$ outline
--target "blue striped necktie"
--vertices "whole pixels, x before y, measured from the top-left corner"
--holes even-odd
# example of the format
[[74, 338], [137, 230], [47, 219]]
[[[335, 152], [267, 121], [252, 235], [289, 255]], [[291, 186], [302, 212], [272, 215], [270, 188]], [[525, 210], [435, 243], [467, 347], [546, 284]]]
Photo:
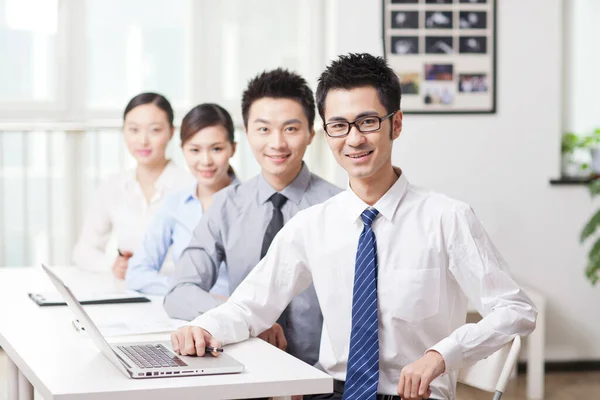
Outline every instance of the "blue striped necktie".
[[361, 215], [364, 225], [362, 232], [359, 239], [355, 268], [352, 309], [352, 323], [347, 371], [343, 397], [344, 400], [359, 400], [376, 399], [379, 374], [379, 352], [377, 304], [377, 250], [375, 236], [371, 226], [379, 212], [372, 208], [367, 208]]

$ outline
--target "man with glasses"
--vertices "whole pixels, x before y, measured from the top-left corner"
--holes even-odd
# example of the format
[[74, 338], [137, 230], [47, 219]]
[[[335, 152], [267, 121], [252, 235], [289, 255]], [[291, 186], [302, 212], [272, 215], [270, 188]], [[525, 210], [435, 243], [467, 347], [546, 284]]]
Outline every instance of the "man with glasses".
[[393, 111], [383, 117], [379, 117], [375, 115], [367, 115], [359, 117], [354, 122], [349, 122], [342, 119], [338, 120], [335, 119], [331, 122], [325, 124], [324, 129], [326, 133], [329, 137], [339, 138], [346, 137], [349, 133], [352, 126], [354, 125], [359, 132], [367, 133], [379, 130], [382, 122], [391, 117], [397, 112]]
[[[366, 54], [350, 54], [332, 63], [321, 76], [317, 90], [317, 105], [332, 153], [349, 177], [349, 189], [325, 202], [298, 213], [278, 234], [266, 256], [225, 304], [199, 317], [189, 325], [172, 334], [174, 351], [202, 355], [205, 345], [216, 346], [240, 341], [268, 327], [294, 295], [314, 284], [324, 318], [319, 363], [334, 379], [334, 393], [314, 396], [319, 399], [443, 399], [455, 399], [458, 369], [488, 356], [508, 343], [517, 335], [528, 335], [534, 328], [537, 313], [531, 301], [505, 271], [505, 263], [469, 206], [461, 202], [410, 184], [402, 170], [392, 165], [392, 148], [402, 129], [399, 79], [383, 59]], [[469, 300], [484, 317], [479, 323], [464, 325]]]

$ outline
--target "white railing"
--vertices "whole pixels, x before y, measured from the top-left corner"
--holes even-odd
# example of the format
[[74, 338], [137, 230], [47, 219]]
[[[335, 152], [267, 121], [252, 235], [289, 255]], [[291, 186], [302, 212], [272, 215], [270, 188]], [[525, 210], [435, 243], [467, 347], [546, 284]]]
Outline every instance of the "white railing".
[[[71, 265], [71, 250], [76, 240], [87, 204], [100, 180], [106, 175], [136, 165], [124, 146], [119, 122], [113, 123], [26, 123], [0, 124], [0, 266], [33, 265], [43, 261], [55, 265]], [[305, 158], [312, 171], [333, 182], [335, 178], [335, 163], [320, 132], [309, 149]], [[237, 129], [238, 148], [232, 164], [241, 180], [246, 180], [260, 171], [247, 144], [242, 129]], [[168, 156], [181, 166], [185, 165], [179, 146], [177, 134], [167, 150]]]

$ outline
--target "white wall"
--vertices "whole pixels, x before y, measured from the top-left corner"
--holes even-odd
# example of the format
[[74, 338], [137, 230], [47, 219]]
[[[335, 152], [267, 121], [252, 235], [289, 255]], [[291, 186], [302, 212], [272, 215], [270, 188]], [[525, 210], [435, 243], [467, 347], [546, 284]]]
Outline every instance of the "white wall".
[[[498, 7], [498, 112], [494, 115], [419, 116], [405, 115], [403, 133], [395, 145], [394, 163], [402, 167], [412, 183], [446, 193], [471, 204], [511, 266], [511, 271], [520, 283], [533, 287], [546, 296], [548, 301], [547, 346], [547, 360], [571, 360], [600, 359], [600, 311], [600, 285], [594, 289], [584, 277], [585, 251], [577, 242], [580, 229], [594, 208], [584, 187], [558, 187], [549, 185], [549, 178], [558, 176], [560, 168], [560, 142], [562, 105], [562, 31], [563, 5], [561, 0], [500, 0]], [[330, 15], [337, 15], [337, 22], [330, 24], [329, 55], [367, 51], [381, 56], [381, 2], [377, 0], [335, 0], [328, 11]], [[338, 172], [338, 183], [345, 183], [343, 171]]]
[[597, 42], [600, 37], [600, 0], [564, 0], [565, 5], [564, 54], [564, 85], [565, 109], [563, 124], [565, 131], [572, 131], [581, 134], [588, 134], [600, 127], [600, 102], [599, 98], [600, 84], [600, 47]]

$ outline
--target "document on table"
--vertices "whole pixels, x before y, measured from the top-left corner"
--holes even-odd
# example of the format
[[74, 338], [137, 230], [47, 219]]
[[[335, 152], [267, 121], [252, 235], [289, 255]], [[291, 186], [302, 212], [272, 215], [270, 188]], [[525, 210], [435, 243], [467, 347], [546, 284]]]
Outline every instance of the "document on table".
[[[155, 316], [139, 317], [134, 320], [123, 321], [109, 320], [94, 320], [94, 322], [102, 334], [106, 337], [156, 333], [171, 332], [188, 323], [187, 321], [171, 319], [167, 317]], [[74, 320], [73, 324], [78, 331], [86, 331], [82, 325], [79, 320]]]

